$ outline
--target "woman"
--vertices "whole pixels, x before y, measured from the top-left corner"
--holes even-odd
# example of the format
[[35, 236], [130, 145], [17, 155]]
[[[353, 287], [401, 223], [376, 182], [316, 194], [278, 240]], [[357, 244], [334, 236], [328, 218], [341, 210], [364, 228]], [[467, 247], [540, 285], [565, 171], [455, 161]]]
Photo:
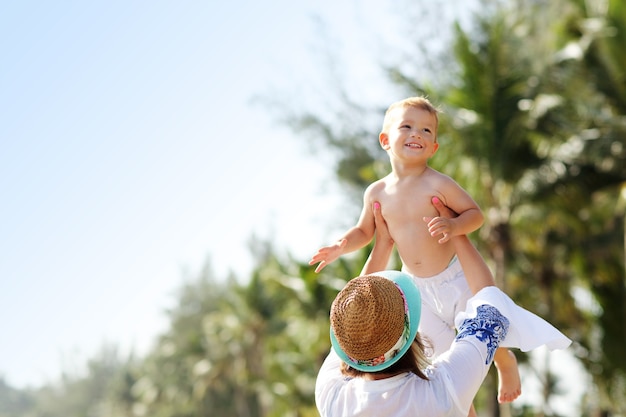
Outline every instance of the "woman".
[[[417, 332], [421, 310], [421, 299], [419, 290], [408, 275], [398, 271], [386, 271], [358, 277], [347, 283], [334, 300], [330, 313], [332, 350], [319, 371], [315, 393], [317, 406], [321, 416], [430, 416], [467, 416], [473, 400], [489, 369], [496, 349], [503, 346], [530, 350], [545, 344], [550, 349], [564, 349], [572, 342], [544, 320], [514, 304], [512, 300], [493, 285], [493, 278], [482, 258], [466, 236], [453, 238], [457, 255], [464, 269], [468, 283], [476, 295], [470, 299], [466, 312], [458, 315], [456, 321], [458, 333], [449, 350], [427, 365], [428, 352], [426, 343]], [[386, 244], [382, 244], [380, 250], [374, 249], [369, 264], [376, 264], [387, 251]], [[384, 234], [384, 226], [380, 216], [377, 220], [377, 233]]]

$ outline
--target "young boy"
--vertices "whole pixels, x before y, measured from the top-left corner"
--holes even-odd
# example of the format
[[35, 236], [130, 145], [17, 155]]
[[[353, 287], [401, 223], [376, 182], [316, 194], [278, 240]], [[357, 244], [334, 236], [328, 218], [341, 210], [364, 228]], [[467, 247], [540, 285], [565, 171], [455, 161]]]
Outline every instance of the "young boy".
[[[449, 349], [455, 335], [454, 316], [465, 308], [466, 301], [472, 296], [450, 238], [456, 236], [467, 235], [479, 228], [484, 220], [482, 212], [471, 196], [451, 178], [429, 167], [428, 162], [438, 149], [437, 134], [438, 121], [437, 110], [425, 97], [411, 97], [393, 104], [387, 109], [379, 139], [380, 144], [389, 156], [392, 170], [387, 176], [373, 183], [365, 190], [363, 208], [357, 224], [351, 228], [334, 244], [320, 248], [310, 261], [309, 265], [318, 264], [315, 271], [319, 272], [327, 265], [342, 255], [362, 248], [372, 240], [375, 232], [374, 203], [382, 207], [382, 214], [403, 264], [403, 271], [411, 274], [422, 295], [422, 318], [419, 331], [428, 336], [433, 345], [434, 357]], [[520, 376], [514, 354], [507, 349], [497, 349], [495, 361], [499, 376], [499, 402], [511, 402], [521, 394]], [[433, 197], [440, 199], [444, 205], [459, 214], [454, 218], [440, 217], [430, 202]], [[423, 218], [433, 218], [427, 225]]]

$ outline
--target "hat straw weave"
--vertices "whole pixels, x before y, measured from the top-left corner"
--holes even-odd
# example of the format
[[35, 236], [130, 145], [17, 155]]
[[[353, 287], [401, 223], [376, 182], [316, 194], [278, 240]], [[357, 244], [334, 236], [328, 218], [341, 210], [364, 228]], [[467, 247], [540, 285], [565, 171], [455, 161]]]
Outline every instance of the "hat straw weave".
[[395, 345], [403, 334], [405, 323], [405, 310], [404, 299], [399, 289], [393, 281], [383, 277], [370, 275], [356, 278], [350, 281], [337, 296], [331, 307], [330, 316], [331, 327], [342, 350], [350, 357], [356, 360], [371, 360], [385, 354]]

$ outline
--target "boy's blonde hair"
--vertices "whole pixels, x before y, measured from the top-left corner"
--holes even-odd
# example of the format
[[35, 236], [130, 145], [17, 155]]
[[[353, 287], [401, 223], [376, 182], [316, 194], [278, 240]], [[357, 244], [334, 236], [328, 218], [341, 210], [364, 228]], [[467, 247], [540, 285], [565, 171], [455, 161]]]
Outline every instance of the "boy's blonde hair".
[[[388, 133], [392, 120], [390, 115], [392, 111], [398, 108], [405, 108], [414, 107], [428, 112], [435, 117], [436, 127], [438, 126], [438, 115], [439, 111], [425, 96], [420, 96], [418, 97], [410, 97], [391, 104], [388, 108], [385, 113], [382, 129], [382, 133]], [[435, 136], [436, 138], [436, 131]]]

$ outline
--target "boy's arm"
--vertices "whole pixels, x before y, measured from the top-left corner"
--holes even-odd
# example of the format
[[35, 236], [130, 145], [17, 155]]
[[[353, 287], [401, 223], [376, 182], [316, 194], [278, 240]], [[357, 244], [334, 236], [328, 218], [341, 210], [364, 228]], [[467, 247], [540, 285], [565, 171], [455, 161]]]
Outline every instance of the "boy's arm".
[[327, 265], [331, 263], [344, 254], [352, 252], [361, 248], [371, 241], [372, 237], [367, 237], [366, 233], [357, 226], [351, 228], [348, 232], [332, 245], [320, 248], [313, 256], [309, 262], [309, 265], [313, 265], [319, 263], [314, 272], [319, 272]]
[[373, 212], [376, 229], [375, 230], [375, 242], [371, 252], [362, 270], [360, 275], [367, 275], [375, 272], [382, 271], [386, 269], [394, 246], [394, 242], [390, 235], [385, 221], [381, 213], [380, 204], [376, 201], [373, 205]]
[[444, 176], [444, 180], [441, 188], [443, 203], [459, 216], [453, 218], [447, 218], [444, 216], [434, 217], [427, 225], [432, 236], [443, 235], [439, 241], [441, 244], [453, 237], [470, 234], [482, 226], [484, 219], [483, 213], [478, 205], [468, 193], [453, 180], [449, 177]]
[[373, 239], [375, 230], [374, 217], [371, 206], [371, 193], [372, 185], [364, 192], [364, 202], [362, 211], [359, 219], [356, 225], [350, 229], [332, 245], [320, 248], [313, 256], [309, 262], [309, 265], [318, 264], [314, 272], [320, 272], [324, 267], [338, 258], [343, 254], [352, 252], [362, 248], [368, 244]]

